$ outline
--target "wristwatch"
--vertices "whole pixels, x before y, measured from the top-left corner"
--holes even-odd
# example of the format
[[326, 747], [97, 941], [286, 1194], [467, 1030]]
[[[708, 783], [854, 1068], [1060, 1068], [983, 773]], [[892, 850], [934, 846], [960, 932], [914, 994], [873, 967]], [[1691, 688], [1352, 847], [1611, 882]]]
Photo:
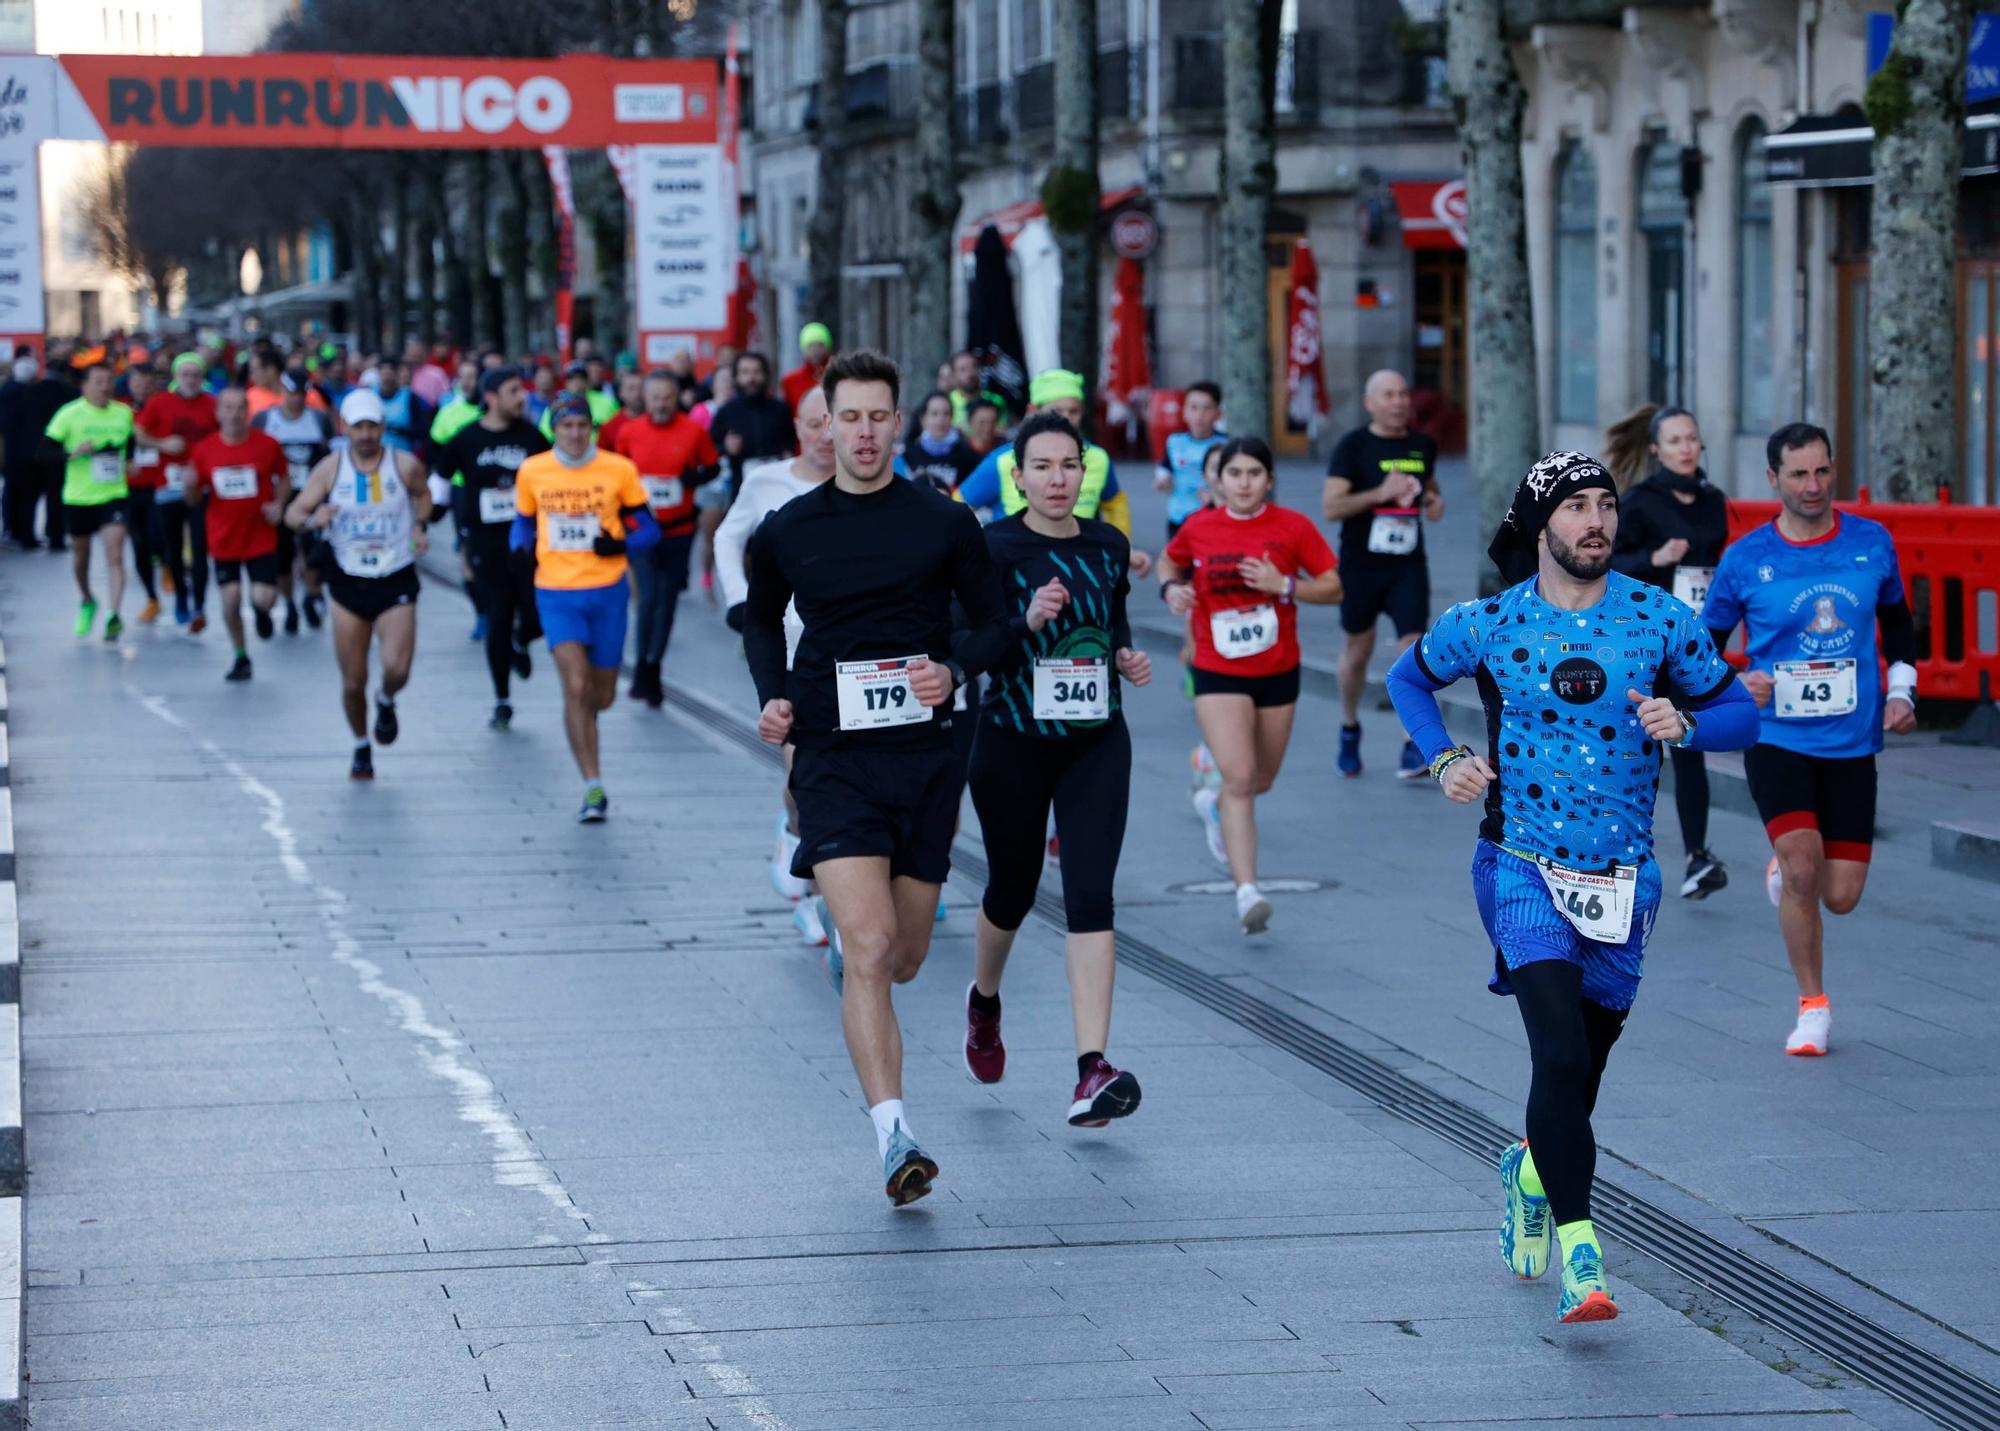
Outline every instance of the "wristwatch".
[[1697, 728], [1697, 721], [1695, 716], [1690, 712], [1684, 709], [1676, 708], [1676, 712], [1683, 726], [1683, 734], [1680, 739], [1674, 742], [1675, 746], [1679, 748], [1686, 748], [1691, 740]]

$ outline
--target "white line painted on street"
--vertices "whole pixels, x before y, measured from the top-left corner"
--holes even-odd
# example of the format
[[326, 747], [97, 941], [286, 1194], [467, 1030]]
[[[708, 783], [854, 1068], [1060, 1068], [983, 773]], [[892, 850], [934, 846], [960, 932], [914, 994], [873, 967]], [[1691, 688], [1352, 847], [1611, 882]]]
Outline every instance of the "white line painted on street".
[[[668, 1334], [688, 1338], [674, 1346], [676, 1364], [698, 1363], [722, 1395], [733, 1398], [732, 1409], [766, 1431], [781, 1431], [785, 1424], [766, 1404], [754, 1398], [754, 1386], [745, 1372], [722, 1359], [721, 1351], [689, 1314], [679, 1307], [661, 1305], [647, 1309], [648, 1324], [658, 1323]], [[636, 1281], [627, 1283], [627, 1292], [636, 1298], [665, 1298], [667, 1291]]]
[[[565, 1216], [587, 1225], [587, 1214], [578, 1207], [501, 1104], [491, 1080], [460, 1058], [466, 1046], [456, 1034], [431, 1022], [420, 998], [385, 981], [381, 967], [362, 955], [344, 920], [349, 901], [343, 892], [315, 880], [287, 820], [284, 799], [232, 758], [213, 739], [201, 738], [198, 745], [264, 810], [263, 829], [271, 838], [289, 879], [314, 893], [332, 949], [332, 958], [355, 973], [360, 988], [390, 1007], [403, 1030], [419, 1040], [418, 1054], [429, 1071], [455, 1088], [461, 1118], [477, 1127], [490, 1143], [496, 1184], [535, 1191]], [[749, 1374], [723, 1359], [723, 1353], [680, 1308], [662, 1307], [657, 1317], [672, 1333], [694, 1336], [684, 1347], [723, 1396], [730, 1398], [730, 1409], [765, 1431], [786, 1431], [786, 1422], [757, 1396]], [[182, 732], [190, 729], [163, 697], [142, 693], [128, 683], [125, 690], [152, 714]], [[607, 1235], [590, 1231], [580, 1240], [585, 1243], [609, 1242]], [[635, 1282], [628, 1290], [653, 1291]]]

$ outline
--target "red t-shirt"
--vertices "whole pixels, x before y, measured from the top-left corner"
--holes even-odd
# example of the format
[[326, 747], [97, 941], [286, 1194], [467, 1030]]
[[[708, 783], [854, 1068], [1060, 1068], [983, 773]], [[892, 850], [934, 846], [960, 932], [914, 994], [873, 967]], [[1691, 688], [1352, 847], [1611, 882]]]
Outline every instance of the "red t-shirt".
[[[1300, 664], [1296, 607], [1274, 595], [1248, 587], [1237, 570], [1245, 558], [1263, 558], [1287, 575], [1302, 577], [1324, 574], [1338, 563], [1315, 523], [1298, 512], [1268, 503], [1256, 517], [1241, 520], [1222, 507], [1200, 510], [1188, 519], [1165, 550], [1166, 559], [1190, 574], [1196, 603], [1190, 615], [1195, 668], [1212, 673], [1251, 676], [1281, 675]], [[1247, 617], [1224, 623], [1224, 638], [1248, 653], [1232, 656], [1220, 653], [1214, 619], [1223, 614], [1269, 606], [1275, 610], [1276, 639], [1259, 651], [1266, 638], [1255, 630], [1260, 623]]]
[[597, 430], [595, 438], [596, 444], [605, 451], [618, 452], [617, 442], [618, 434], [629, 424], [640, 419], [621, 408]]
[[635, 463], [647, 488], [651, 508], [665, 535], [671, 536], [691, 534], [695, 526], [695, 487], [687, 479], [692, 468], [715, 468], [720, 460], [709, 434], [689, 416], [677, 413], [664, 425], [643, 416], [626, 421], [616, 435], [614, 450]]
[[214, 396], [200, 391], [192, 399], [182, 397], [176, 390], [169, 389], [153, 394], [135, 414], [135, 425], [154, 437], [180, 436], [187, 445], [180, 454], [171, 456], [136, 443], [128, 475], [128, 485], [157, 488], [169, 485], [169, 473], [176, 479], [170, 484], [183, 489], [191, 473], [190, 452], [194, 445], [218, 429]]
[[266, 519], [262, 508], [274, 500], [278, 483], [288, 481], [289, 467], [283, 448], [265, 432], [252, 428], [241, 443], [227, 443], [218, 432], [202, 440], [192, 451], [194, 471], [189, 490], [207, 490], [206, 531], [210, 556], [224, 561], [240, 561], [276, 552], [278, 540], [277, 528]]
[[824, 371], [824, 365], [818, 368], [803, 364], [782, 376], [781, 387], [788, 410], [795, 413], [802, 398], [812, 389], [820, 385]]

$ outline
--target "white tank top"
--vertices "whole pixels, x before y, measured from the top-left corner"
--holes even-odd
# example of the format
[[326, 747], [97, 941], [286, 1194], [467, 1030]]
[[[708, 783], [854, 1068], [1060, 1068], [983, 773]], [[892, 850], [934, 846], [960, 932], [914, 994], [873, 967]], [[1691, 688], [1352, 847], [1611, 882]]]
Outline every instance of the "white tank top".
[[337, 564], [347, 576], [381, 579], [414, 564], [414, 518], [408, 487], [400, 476], [394, 450], [384, 449], [376, 473], [362, 473], [354, 464], [349, 448], [341, 450], [337, 477], [327, 503], [335, 511], [329, 532]]

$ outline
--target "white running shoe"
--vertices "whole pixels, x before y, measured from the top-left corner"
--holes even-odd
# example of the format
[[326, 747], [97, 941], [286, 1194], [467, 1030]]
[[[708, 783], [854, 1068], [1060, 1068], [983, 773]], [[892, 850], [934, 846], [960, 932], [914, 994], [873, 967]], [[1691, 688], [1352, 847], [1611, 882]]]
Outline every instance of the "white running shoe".
[[793, 919], [803, 943], [810, 947], [824, 947], [828, 942], [828, 935], [818, 907], [819, 900], [811, 898], [801, 898], [794, 902]]
[[791, 864], [799, 844], [799, 838], [788, 830], [785, 816], [781, 811], [777, 817], [776, 843], [771, 866], [771, 878], [774, 889], [782, 897], [796, 901], [805, 897], [810, 891], [809, 882], [799, 878], [791, 872]]
[[1203, 821], [1209, 852], [1216, 863], [1226, 868], [1228, 864], [1228, 856], [1219, 817], [1219, 791], [1212, 789], [1204, 788], [1194, 792], [1193, 801], [1196, 810]]
[[1829, 1052], [1830, 1007], [1825, 1005], [1801, 1009], [1795, 1027], [1786, 1043], [1785, 1053], [1797, 1056], [1823, 1056]]
[[1269, 901], [1252, 883], [1238, 887], [1236, 894], [1236, 905], [1245, 934], [1254, 934], [1263, 932], [1269, 923], [1273, 910]]
[[1765, 874], [1765, 888], [1771, 904], [1775, 907], [1781, 906], [1783, 885], [1782, 872], [1777, 858], [1774, 854], [1767, 866]]

